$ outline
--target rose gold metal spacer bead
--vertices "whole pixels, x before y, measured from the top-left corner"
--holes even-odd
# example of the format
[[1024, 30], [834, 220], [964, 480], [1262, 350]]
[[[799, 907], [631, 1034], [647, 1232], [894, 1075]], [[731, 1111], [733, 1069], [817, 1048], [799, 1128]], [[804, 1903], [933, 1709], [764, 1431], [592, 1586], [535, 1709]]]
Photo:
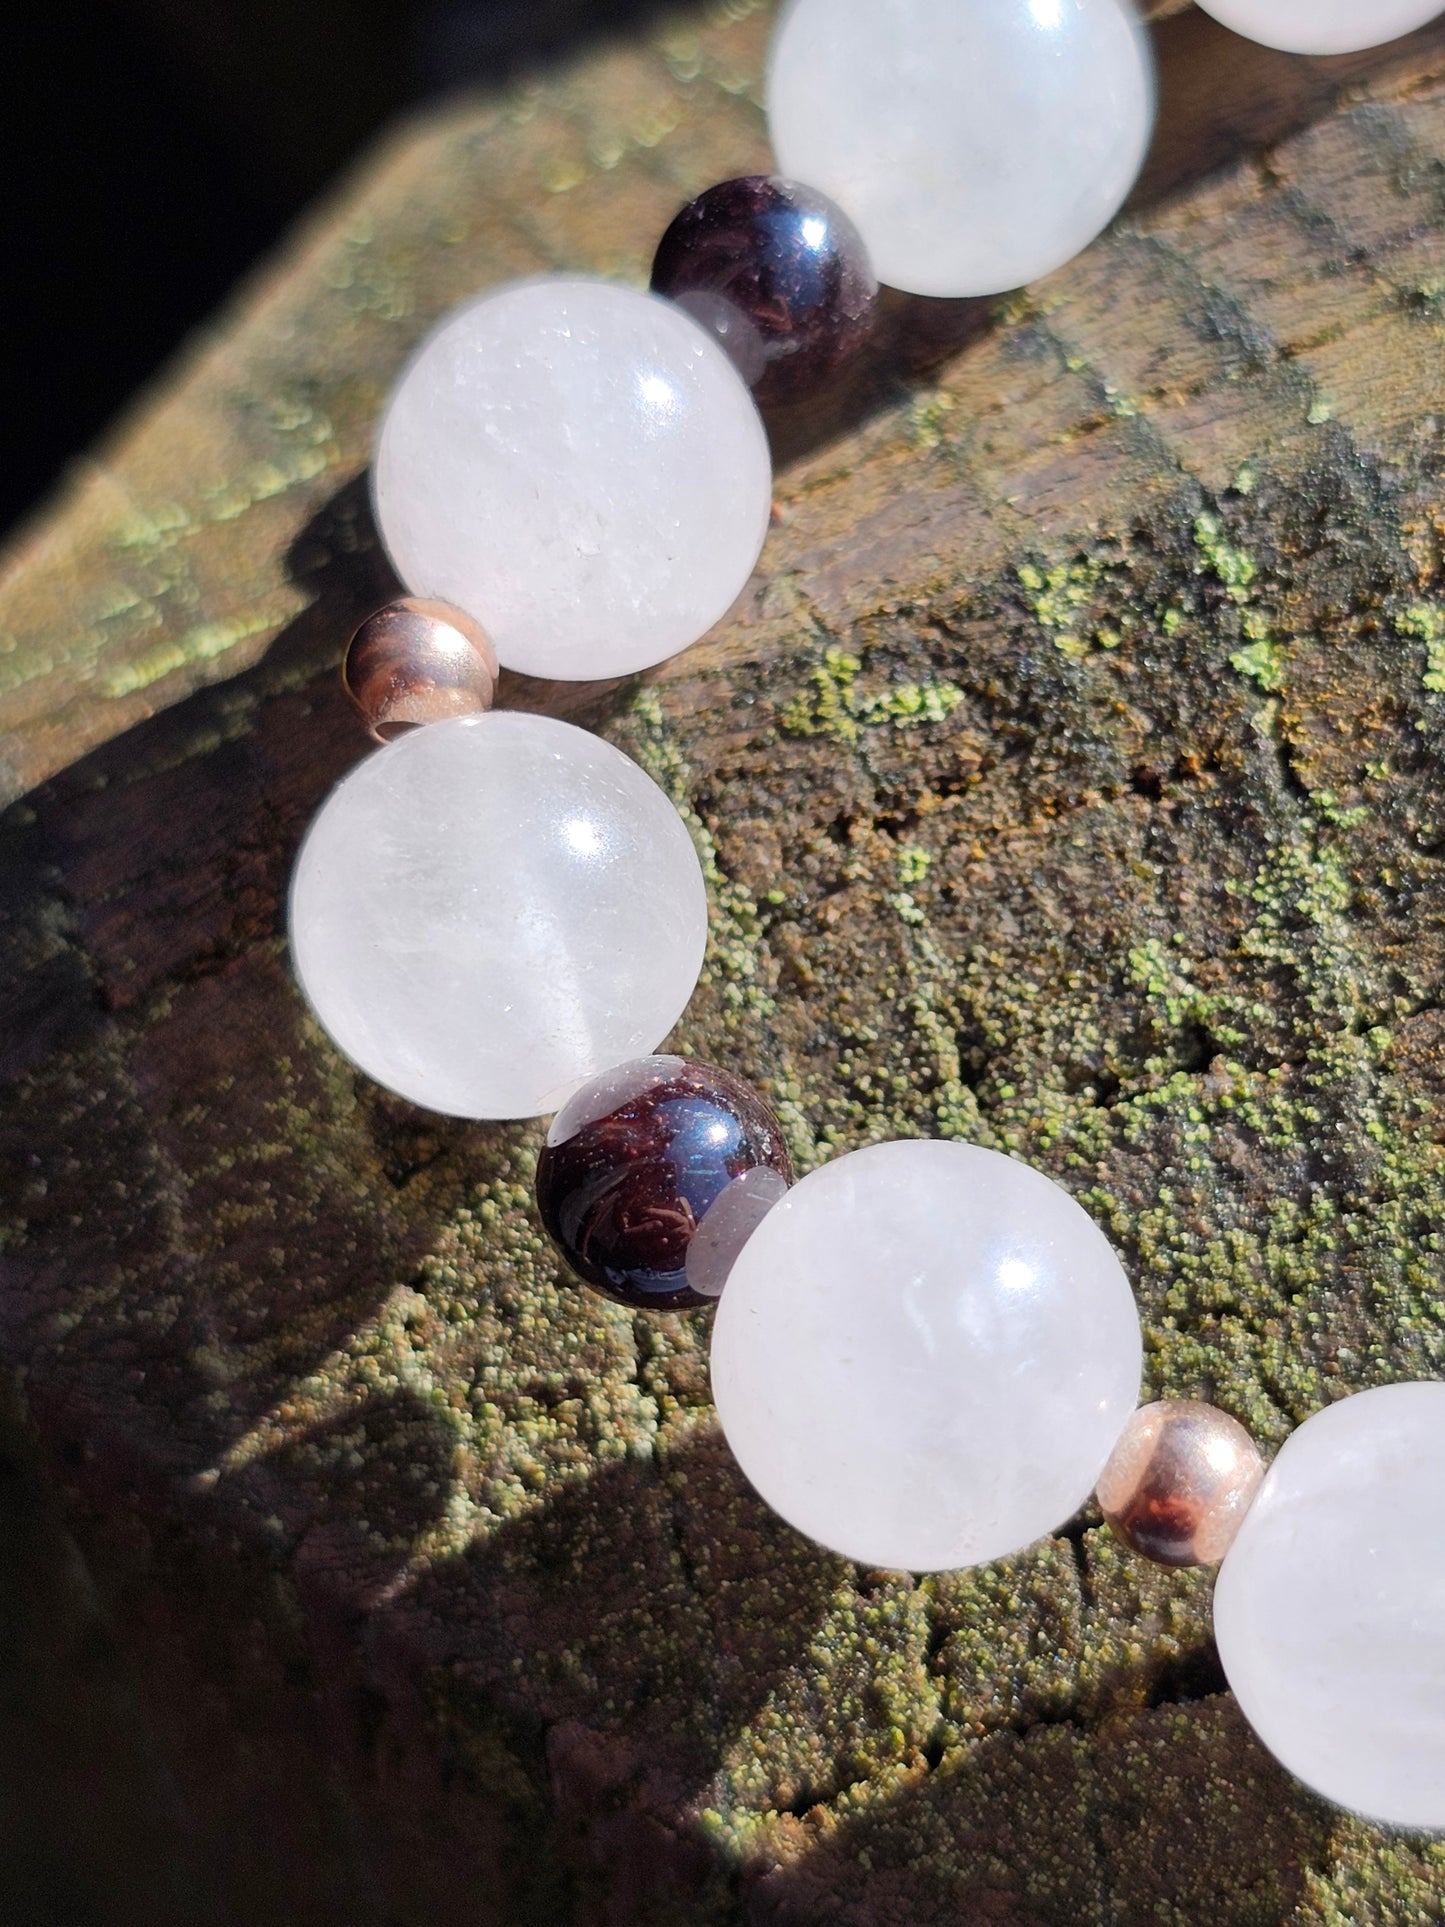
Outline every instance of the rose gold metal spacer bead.
[[1131, 1418], [1098, 1482], [1097, 1497], [1110, 1527], [1132, 1550], [1160, 1564], [1175, 1567], [1212, 1564], [1223, 1558], [1255, 1494], [1265, 1471], [1261, 1453], [1242, 1426], [1225, 1413], [1203, 1402], [1172, 1400], [1143, 1405]]
[[389, 603], [366, 618], [353, 635], [343, 664], [342, 683], [373, 737], [383, 743], [412, 727], [491, 709], [499, 671], [495, 651], [483, 627], [462, 610], [440, 601], [405, 597]]

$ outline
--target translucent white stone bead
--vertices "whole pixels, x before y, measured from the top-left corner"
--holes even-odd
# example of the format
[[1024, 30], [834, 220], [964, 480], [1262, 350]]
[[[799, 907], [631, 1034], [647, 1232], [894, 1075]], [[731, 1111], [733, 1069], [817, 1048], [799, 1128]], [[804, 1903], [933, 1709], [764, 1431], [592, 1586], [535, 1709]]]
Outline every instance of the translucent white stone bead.
[[1340, 54], [1382, 45], [1427, 23], [1441, 12], [1440, 0], [1197, 0], [1202, 9], [1239, 34], [1270, 47], [1305, 54]]
[[960, 1567], [1003, 1556], [1066, 1522], [1091, 1491], [1137, 1400], [1143, 1348], [1135, 1303], [1119, 1259], [1084, 1210], [1040, 1172], [995, 1152], [950, 1142], [902, 1141], [854, 1152], [806, 1176], [762, 1220], [739, 1252], [719, 1303], [711, 1350], [712, 1386], [721, 1424], [740, 1466], [765, 1500], [799, 1531], [844, 1555], [875, 1566], [917, 1571]]
[[755, 1166], [740, 1175], [722, 1191], [703, 1216], [689, 1244], [685, 1263], [688, 1286], [702, 1296], [716, 1298], [722, 1293], [737, 1256], [763, 1218], [788, 1193], [788, 1181], [778, 1172], [766, 1166]]
[[561, 721], [525, 713], [495, 712], [427, 725], [372, 753], [338, 784], [316, 815], [298, 856], [290, 895], [290, 947], [300, 984], [320, 1022], [344, 1053], [380, 1084], [433, 1111], [470, 1118], [526, 1117], [551, 1112], [581, 1080], [620, 1060], [654, 1051], [683, 1011], [697, 980], [705, 947], [707, 904], [699, 860], [685, 826], [669, 799], [636, 764], [602, 739]]
[[381, 426], [372, 478], [377, 524], [393, 564], [413, 594], [454, 602], [485, 626], [503, 666], [548, 679], [590, 679], [627, 674], [659, 662], [696, 641], [726, 612], [748, 580], [762, 546], [771, 510], [771, 467], [766, 435], [751, 396], [721, 345], [681, 309], [658, 297], [601, 281], [555, 277], [510, 284], [456, 311], [421, 345], [391, 395]]
[[1266, 1746], [1297, 1776], [1328, 1799], [1383, 1823], [1416, 1828], [1445, 1829], [1445, 1383], [1410, 1383], [1359, 1393], [1312, 1416], [1281, 1448], [1217, 1576], [1214, 1606], [1215, 1630], [1221, 1662], [1244, 1713]]
[[902, 289], [933, 296], [984, 295], [1022, 285], [1062, 265], [1095, 238], [1125, 200], [1147, 151], [1154, 115], [1153, 59], [1132, 0], [792, 0], [775, 32], [766, 93], [772, 142], [782, 172], [822, 190], [848, 214], [861, 232], [879, 279]]

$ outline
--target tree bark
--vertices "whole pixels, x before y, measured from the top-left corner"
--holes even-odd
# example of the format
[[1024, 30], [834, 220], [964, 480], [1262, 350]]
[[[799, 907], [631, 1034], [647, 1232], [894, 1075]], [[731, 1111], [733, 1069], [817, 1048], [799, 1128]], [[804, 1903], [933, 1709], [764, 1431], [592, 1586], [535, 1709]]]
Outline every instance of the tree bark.
[[[439, 1922], [1380, 1923], [1437, 1919], [1445, 1896], [1440, 1853], [1333, 1814], [1289, 1782], [1243, 1727], [1210, 1648], [1207, 1574], [1168, 1575], [1126, 1557], [1093, 1515], [1003, 1566], [927, 1580], [858, 1571], [801, 1543], [750, 1495], [712, 1429], [703, 1318], [633, 1319], [562, 1278], [528, 1207], [537, 1127], [464, 1125], [420, 1115], [357, 1077], [306, 1018], [289, 978], [281, 926], [289, 860], [327, 786], [366, 749], [332, 673], [352, 621], [388, 591], [361, 479], [378, 402], [418, 334], [462, 295], [508, 276], [564, 267], [644, 279], [651, 244], [679, 202], [716, 177], [767, 166], [757, 91], [769, 16], [740, 0], [495, 100], [461, 103], [402, 129], [248, 289], [13, 551], [4, 575], [4, 1025], [5, 1253], [0, 1328], [172, 1780], [211, 1919]], [[684, 809], [706, 856], [714, 918], [707, 972], [675, 1043], [753, 1079], [779, 1103], [800, 1166], [890, 1135], [953, 1135], [1016, 1152], [1066, 1183], [1122, 1249], [1146, 1322], [1148, 1391], [1216, 1398], [1270, 1446], [1330, 1398], [1387, 1378], [1441, 1375], [1445, 1322], [1440, 1281], [1445, 639], [1441, 609], [1445, 27], [1353, 61], [1289, 61], [1188, 13], [1160, 24], [1162, 126], [1144, 183], [1115, 230], [1049, 281], [997, 305], [889, 300], [876, 353], [816, 409], [773, 418], [778, 513], [756, 580], [706, 642], [644, 679], [560, 690], [508, 678], [502, 700], [572, 715], [636, 755]]]

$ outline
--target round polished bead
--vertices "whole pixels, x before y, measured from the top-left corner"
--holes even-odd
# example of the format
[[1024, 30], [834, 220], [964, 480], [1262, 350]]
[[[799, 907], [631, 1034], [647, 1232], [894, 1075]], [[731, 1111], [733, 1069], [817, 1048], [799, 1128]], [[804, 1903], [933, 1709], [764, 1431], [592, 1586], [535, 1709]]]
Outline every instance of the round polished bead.
[[1154, 111], [1153, 59], [1132, 0], [791, 0], [775, 33], [766, 94], [773, 147], [783, 172], [817, 186], [856, 222], [881, 281], [925, 296], [978, 296], [1013, 288], [1056, 269], [1086, 246], [1115, 215], [1137, 175], [1149, 143]]
[[290, 896], [290, 948], [301, 985], [319, 1021], [346, 1055], [380, 1084], [434, 1111], [469, 1118], [527, 1117], [553, 1111], [579, 1082], [615, 1061], [655, 1049], [681, 1014], [696, 983], [705, 948], [707, 905], [699, 860], [685, 826], [669, 799], [633, 761], [594, 735], [546, 716], [496, 711], [416, 729], [367, 757], [332, 792], [313, 821], [297, 860]]
[[1097, 1498], [1109, 1526], [1134, 1552], [1165, 1566], [1180, 1567], [1215, 1563], [1224, 1557], [1264, 1474], [1263, 1459], [1249, 1434], [1231, 1416], [1201, 1401], [1170, 1400], [1147, 1404], [1131, 1417], [1098, 1482]]
[[1382, 45], [1428, 23], [1441, 13], [1440, 0], [1197, 0], [1203, 10], [1244, 37], [1287, 52], [1322, 55], [1347, 53]]
[[343, 666], [343, 685], [373, 736], [383, 743], [406, 729], [492, 708], [498, 675], [496, 655], [484, 630], [465, 612], [443, 603], [417, 598], [401, 598], [368, 615], [353, 635]]
[[398, 382], [384, 411], [372, 485], [379, 530], [395, 568], [412, 593], [454, 602], [486, 626], [503, 666], [545, 678], [586, 679], [625, 675], [656, 663], [693, 643], [724, 615], [746, 583], [760, 552], [771, 512], [771, 467], [765, 431], [748, 390], [717, 340], [674, 304], [629, 288], [592, 280], [557, 277], [510, 284], [456, 311], [422, 344]]
[[1227, 1555], [1216, 1582], [1214, 1613], [1218, 1654], [1242, 1710], [1266, 1746], [1297, 1776], [1328, 1799], [1387, 1825], [1445, 1829], [1445, 1384], [1413, 1382], [1355, 1394], [1311, 1417], [1280, 1449]]
[[831, 378], [866, 342], [876, 315], [878, 287], [860, 236], [846, 215], [817, 190], [785, 179], [753, 176], [719, 182], [682, 210], [664, 234], [652, 267], [652, 290], [678, 302], [721, 341], [761, 404], [804, 399]]
[[998, 1153], [950, 1142], [904, 1140], [853, 1152], [807, 1175], [763, 1220], [739, 1254], [718, 1308], [711, 1353], [712, 1389], [728, 1444], [761, 1496], [799, 1531], [837, 1552], [870, 1565], [916, 1571], [967, 1566], [1011, 1553], [1065, 1522], [1088, 1496], [1136, 1401], [1141, 1367], [1141, 1334], [1133, 1297], [1117, 1256], [1082, 1208], [1040, 1172]]
[[[716, 1293], [698, 1292], [688, 1271], [692, 1243], [708, 1231], [714, 1276], [719, 1243], [742, 1245], [731, 1194], [745, 1190], [754, 1206], [785, 1191], [793, 1173], [778, 1122], [757, 1094], [728, 1072], [673, 1056], [651, 1056], [610, 1068], [577, 1091], [554, 1118], [539, 1158], [536, 1183], [539, 1217], [571, 1267], [588, 1283], [626, 1305], [655, 1311], [699, 1306]], [[721, 1240], [713, 1221], [722, 1212]]]

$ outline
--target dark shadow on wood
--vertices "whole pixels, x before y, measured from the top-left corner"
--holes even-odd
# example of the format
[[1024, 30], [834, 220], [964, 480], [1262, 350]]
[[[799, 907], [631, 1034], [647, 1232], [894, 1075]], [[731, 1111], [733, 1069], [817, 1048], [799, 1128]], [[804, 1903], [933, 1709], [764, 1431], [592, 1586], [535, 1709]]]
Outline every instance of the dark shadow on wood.
[[193, 1927], [213, 1919], [211, 1900], [190, 1830], [186, 1799], [147, 1716], [140, 1680], [122, 1659], [114, 1631], [72, 1537], [56, 1494], [42, 1472], [9, 1371], [0, 1370], [0, 1917], [21, 1927], [151, 1927], [158, 1921]]
[[[822, 1918], [841, 1927], [872, 1927], [881, 1898], [896, 1911], [885, 1916], [927, 1927], [980, 1920], [997, 1927], [1075, 1927], [1079, 1919], [1106, 1918], [1115, 1927], [1149, 1927], [1163, 1918], [1211, 1923], [1209, 1927], [1277, 1927], [1306, 1896], [1311, 1872], [1328, 1864], [1334, 1815], [1288, 1778], [1255, 1741], [1230, 1700], [1220, 1697], [1159, 1713], [1107, 1718], [1096, 1728], [1062, 1724], [1035, 1728], [1021, 1737], [996, 1733], [946, 1754], [932, 1770], [919, 1771], [896, 1797], [825, 1829], [802, 1820], [799, 1858], [765, 1875], [747, 1896], [749, 1927], [808, 1927]], [[1007, 1852], [1015, 1812], [1030, 1812], [1032, 1852], [1026, 1862]]]
[[[552, 1927], [624, 1898], [628, 1921], [704, 1918], [703, 1900], [730, 1891], [734, 1876], [692, 1820], [728, 1741], [751, 1719], [812, 1635], [847, 1569], [785, 1528], [753, 1495], [719, 1439], [702, 1431], [650, 1461], [628, 1456], [552, 1485], [538, 1503], [456, 1556], [406, 1563], [414, 1542], [442, 1519], [455, 1472], [450, 1432], [434, 1408], [404, 1392], [381, 1394], [188, 1492], [134, 1480], [104, 1448], [76, 1456], [65, 1472], [82, 1534], [119, 1610], [152, 1741], [188, 1795], [182, 1832], [190, 1861], [208, 1881], [207, 1917], [237, 1927], [282, 1927], [341, 1891], [357, 1927]], [[43, 1420], [53, 1449], [62, 1421], [53, 1410]], [[695, 1583], [695, 1562], [709, 1569], [706, 1595]]]
[[1283, 141], [1332, 110], [1350, 86], [1398, 71], [1418, 72], [1424, 56], [1445, 55], [1445, 19], [1384, 47], [1328, 58], [1307, 58], [1278, 52], [1238, 36], [1195, 9], [1153, 27], [1159, 75], [1159, 111], [1154, 141], [1140, 180], [1127, 205], [1130, 211], [1151, 206], [1206, 176]]
[[[52, 1398], [75, 1397], [100, 1433], [129, 1413], [176, 1475], [202, 1467], [370, 1315], [385, 1292], [408, 1277], [498, 1141], [492, 1127], [426, 1115], [373, 1086], [336, 1054], [304, 1009], [284, 952], [285, 897], [294, 853], [319, 801], [368, 746], [332, 671], [351, 620], [388, 590], [374, 544], [354, 540], [363, 505], [356, 485], [332, 502], [305, 536], [314, 601], [251, 673], [197, 694], [89, 755], [0, 817], [0, 884], [10, 916], [0, 924], [4, 1001], [0, 1046], [0, 1191], [25, 1233], [8, 1258], [2, 1336], [7, 1355], [30, 1359]], [[84, 1335], [56, 1383], [50, 1382], [55, 1322], [74, 1317]], [[285, 1121], [304, 1112], [310, 1121], [303, 1156]]]

